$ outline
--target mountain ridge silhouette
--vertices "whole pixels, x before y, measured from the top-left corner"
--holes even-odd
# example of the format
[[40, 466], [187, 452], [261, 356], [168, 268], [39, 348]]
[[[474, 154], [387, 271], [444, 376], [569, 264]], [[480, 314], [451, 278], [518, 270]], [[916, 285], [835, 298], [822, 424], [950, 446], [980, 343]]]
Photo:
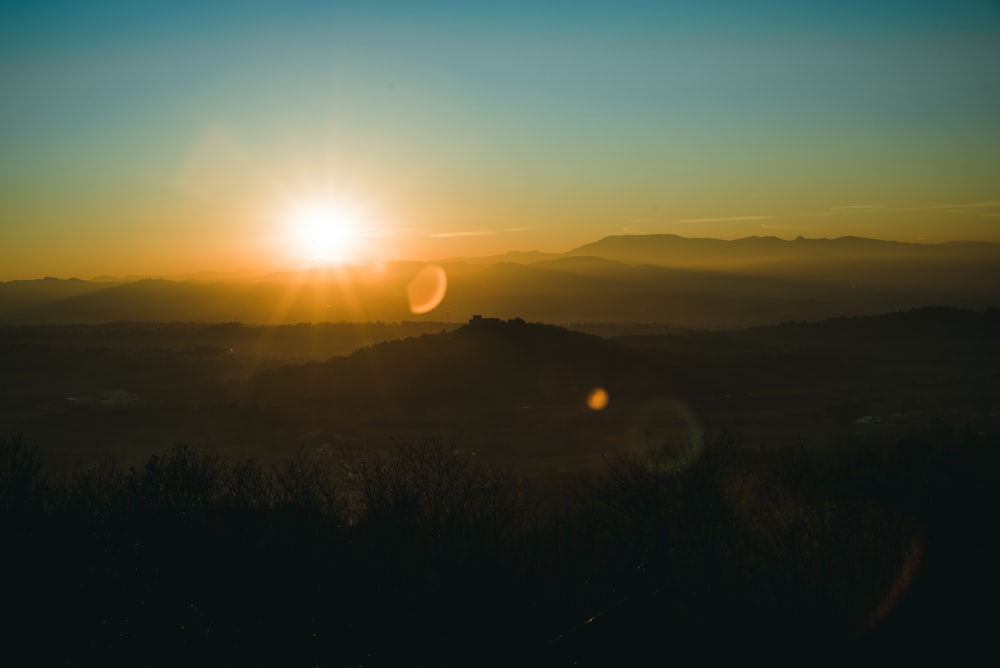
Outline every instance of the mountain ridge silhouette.
[[[475, 313], [548, 322], [652, 322], [692, 328], [738, 328], [794, 320], [866, 314], [936, 305], [981, 309], [1000, 305], [1000, 284], [995, 279], [996, 266], [1000, 266], [1000, 244], [988, 242], [909, 243], [854, 237], [785, 240], [777, 237], [750, 237], [730, 241], [669, 235], [620, 235], [607, 237], [562, 254], [507, 254], [486, 262], [457, 258], [440, 264], [448, 278], [445, 296], [430, 318], [462, 322]], [[399, 260], [379, 267], [349, 266], [274, 273], [236, 280], [179, 280], [162, 278], [106, 283], [54, 278], [0, 283], [0, 324], [58, 324], [126, 321], [239, 322], [258, 323], [401, 321], [414, 318], [407, 304], [407, 284], [427, 263]]]

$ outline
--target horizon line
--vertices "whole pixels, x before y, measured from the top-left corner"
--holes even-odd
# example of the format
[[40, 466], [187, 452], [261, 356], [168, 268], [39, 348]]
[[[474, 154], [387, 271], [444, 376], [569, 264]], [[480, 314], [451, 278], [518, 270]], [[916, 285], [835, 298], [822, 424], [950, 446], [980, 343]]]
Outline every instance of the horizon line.
[[334, 262], [305, 267], [271, 267], [263, 269], [250, 269], [246, 268], [221, 270], [202, 269], [189, 272], [136, 274], [132, 273], [121, 275], [101, 274], [82, 279], [79, 275], [61, 276], [46, 274], [32, 278], [10, 278], [0, 279], [0, 284], [52, 280], [70, 281], [75, 280], [94, 283], [128, 283], [146, 280], [189, 281], [206, 280], [234, 278], [238, 276], [244, 279], [264, 278], [277, 274], [302, 274], [320, 271], [346, 270], [410, 264], [442, 264], [534, 253], [558, 256], [568, 256], [576, 251], [609, 239], [667, 237], [692, 241], [718, 241], [730, 243], [755, 239], [774, 239], [789, 243], [800, 241], [835, 241], [851, 239], [923, 246], [940, 246], [952, 244], [981, 244], [1000, 245], [1000, 241], [993, 241], [982, 239], [952, 239], [946, 240], [920, 239], [910, 240], [888, 239], [855, 235], [843, 235], [835, 237], [807, 237], [801, 234], [789, 239], [776, 235], [750, 235], [730, 238], [686, 236], [668, 232], [638, 233], [625, 233], [607, 235], [564, 251], [522, 250], [512, 249], [498, 253], [444, 257], [426, 260], [416, 258], [346, 262]]

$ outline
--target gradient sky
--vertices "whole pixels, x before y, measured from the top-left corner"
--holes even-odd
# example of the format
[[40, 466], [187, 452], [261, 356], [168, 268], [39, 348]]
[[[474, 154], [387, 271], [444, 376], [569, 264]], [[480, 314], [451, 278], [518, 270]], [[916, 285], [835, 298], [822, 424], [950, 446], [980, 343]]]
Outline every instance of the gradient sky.
[[563, 251], [610, 234], [667, 232], [691, 236], [865, 236], [907, 240], [1000, 239], [1000, 2], [987, 0], [592, 2], [232, 2], [92, 2], [2, 3], [0, 11], [0, 280], [43, 276], [153, 275], [290, 266], [301, 259], [289, 241], [288, 208], [304, 201], [325, 201], [355, 221], [354, 235], [366, 258], [435, 258], [526, 250]]

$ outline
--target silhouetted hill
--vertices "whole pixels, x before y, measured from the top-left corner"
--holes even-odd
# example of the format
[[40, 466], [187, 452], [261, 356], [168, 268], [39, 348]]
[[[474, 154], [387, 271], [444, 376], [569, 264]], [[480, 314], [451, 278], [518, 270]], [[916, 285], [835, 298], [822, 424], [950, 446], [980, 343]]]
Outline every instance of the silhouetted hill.
[[677, 267], [718, 268], [748, 270], [761, 267], [805, 270], [804, 262], [834, 263], [863, 260], [894, 261], [922, 261], [951, 262], [960, 258], [977, 263], [1000, 259], [1000, 244], [983, 242], [957, 242], [934, 244], [915, 244], [850, 236], [831, 239], [810, 239], [799, 237], [793, 240], [784, 240], [774, 236], [762, 237], [756, 236], [733, 240], [682, 237], [670, 234], [616, 235], [576, 248], [565, 255], [572, 256], [594, 256], [631, 264], [646, 263]]
[[522, 316], [531, 320], [551, 322], [655, 322], [697, 329], [735, 329], [790, 320], [815, 320], [844, 315], [866, 315], [895, 310], [941, 305], [980, 309], [1000, 303], [1000, 286], [988, 276], [995, 265], [962, 255], [932, 261], [916, 257], [897, 261], [849, 258], [824, 261], [814, 257], [758, 265], [754, 270], [690, 268], [627, 262], [589, 256], [573, 256], [525, 265], [505, 263], [469, 273], [452, 282], [445, 306], [457, 314], [475, 308], [504, 317]]
[[73, 298], [106, 289], [115, 283], [91, 282], [75, 278], [65, 279], [46, 277], [38, 280], [18, 280], [0, 283], [0, 317], [21, 309], [29, 309], [36, 306]]
[[[231, 322], [214, 325], [137, 323], [110, 325], [0, 327], [0, 359], [6, 378], [0, 397], [0, 432], [30, 434], [44, 445], [60, 444], [66, 462], [184, 442], [205, 443], [233, 452], [271, 456], [301, 445], [319, 448], [351, 443], [385, 443], [397, 438], [460, 435], [466, 448], [538, 472], [555, 459], [572, 467], [594, 466], [608, 449], [685, 438], [700, 425], [734, 430], [752, 443], [786, 444], [798, 439], [835, 449], [879, 431], [913, 431], [935, 417], [989, 431], [997, 421], [995, 397], [1000, 395], [1000, 310], [977, 312], [946, 307], [723, 331], [664, 331], [649, 325], [609, 325], [607, 333], [638, 333], [609, 340], [553, 326], [515, 320], [457, 327], [440, 323], [250, 327]], [[599, 386], [612, 398], [604, 411], [588, 410], [585, 398]], [[302, 365], [332, 351], [343, 356]]]
[[779, 352], [800, 354], [817, 353], [836, 354], [854, 363], [890, 359], [910, 362], [915, 366], [937, 362], [950, 364], [962, 359], [985, 361], [1000, 357], [1000, 351], [994, 343], [1000, 339], [1000, 309], [989, 309], [983, 312], [944, 307], [926, 307], [917, 309], [865, 316], [839, 317], [812, 322], [788, 321], [775, 326], [766, 326], [720, 332], [687, 332], [649, 335], [617, 336], [616, 340], [643, 350], [661, 349], [684, 353], [701, 352], [725, 357]]
[[703, 406], [731, 406], [729, 424], [735, 427], [771, 420], [774, 428], [792, 424], [809, 425], [816, 440], [843, 441], [878, 430], [899, 431], [922, 425], [930, 416], [947, 417], [988, 426], [997, 422], [996, 401], [1000, 388], [1000, 310], [979, 312], [939, 307], [867, 316], [835, 318], [816, 322], [787, 322], [780, 325], [727, 331], [625, 336], [615, 340], [646, 353], [655, 367], [671, 369], [678, 385]]
[[651, 392], [657, 383], [642, 355], [610, 340], [549, 325], [527, 323], [522, 320], [497, 321], [487, 320], [451, 331], [377, 344], [326, 362], [266, 370], [248, 383], [249, 396], [263, 403], [334, 411], [349, 410], [353, 407], [408, 409], [481, 406], [496, 408], [542, 403], [585, 405], [587, 394], [599, 387], [622, 397]]
[[648, 235], [613, 235], [571, 250], [567, 255], [585, 255], [611, 259], [632, 264], [645, 263], [681, 267], [714, 267], [743, 268], [768, 260], [787, 257], [800, 253], [802, 248], [796, 249], [788, 242], [775, 237], [750, 237], [731, 241], [708, 238], [692, 238], [669, 234], [652, 234]]
[[410, 315], [406, 302], [405, 284], [390, 278], [376, 285], [316, 273], [296, 278], [283, 277], [265, 281], [239, 282], [184, 282], [161, 279], [148, 279], [110, 286], [100, 285], [73, 295], [50, 298], [26, 297], [8, 307], [9, 302], [0, 303], [0, 322], [15, 324], [101, 323], [127, 321], [205, 322], [238, 321], [254, 323], [281, 323], [339, 321], [400, 320]]

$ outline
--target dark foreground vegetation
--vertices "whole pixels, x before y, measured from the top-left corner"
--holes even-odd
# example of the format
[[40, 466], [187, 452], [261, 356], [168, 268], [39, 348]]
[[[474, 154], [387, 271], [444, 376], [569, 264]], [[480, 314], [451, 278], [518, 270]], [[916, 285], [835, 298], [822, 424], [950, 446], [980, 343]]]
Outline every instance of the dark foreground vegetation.
[[401, 446], [386, 455], [344, 450], [328, 454], [299, 452], [273, 464], [227, 460], [211, 450], [179, 446], [125, 470], [113, 463], [47, 476], [37, 450], [16, 435], [0, 442], [0, 516], [5, 650], [33, 665], [660, 665], [675, 660], [759, 657], [809, 661], [837, 656], [912, 658], [934, 648], [958, 656], [987, 646], [994, 630], [997, 575], [991, 552], [1000, 439], [970, 431], [937, 429], [900, 441], [822, 454], [795, 448], [768, 450], [736, 447], [723, 436], [704, 443], [671, 444], [609, 458], [604, 469], [541, 496], [526, 483], [442, 442]]

